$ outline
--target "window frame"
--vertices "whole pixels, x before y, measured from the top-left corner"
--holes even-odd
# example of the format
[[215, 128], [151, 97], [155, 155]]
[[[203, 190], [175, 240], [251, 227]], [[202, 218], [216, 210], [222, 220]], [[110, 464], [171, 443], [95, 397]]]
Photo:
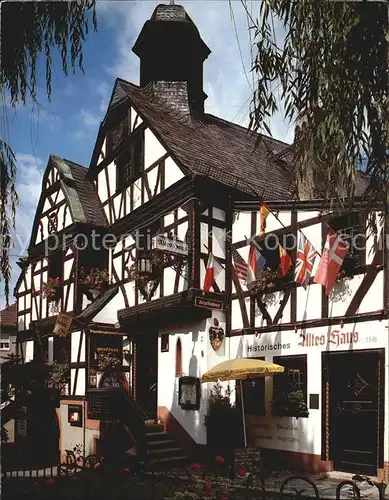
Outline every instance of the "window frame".
[[[0, 351], [10, 351], [11, 349], [11, 334], [7, 332], [2, 332], [1, 334], [0, 343]], [[4, 343], [8, 343], [8, 348], [4, 347], [1, 346], [2, 344], [6, 344]], [[4, 338], [4, 336], [8, 336], [8, 340], [7, 338]]]
[[183, 369], [182, 364], [183, 366], [182, 359], [182, 342], [180, 337], [178, 337], [176, 341], [175, 356], [175, 377], [182, 377], [183, 375]]
[[[298, 354], [294, 355], [282, 355], [273, 357], [273, 363], [286, 367], [284, 373], [275, 375], [273, 381], [272, 398], [273, 402], [282, 401], [280, 394], [284, 392], [285, 383], [284, 381], [286, 376], [289, 376], [289, 371], [294, 370], [298, 370], [300, 374], [304, 374], [304, 380], [299, 382], [302, 386], [284, 393], [290, 394], [301, 390], [304, 396], [302, 401], [306, 406], [307, 410], [300, 412], [291, 408], [290, 411], [280, 413], [278, 410], [273, 409], [272, 414], [278, 416], [304, 417], [308, 417], [308, 357], [307, 354]], [[288, 365], [295, 360], [302, 361], [303, 363], [303, 370], [289, 367]], [[291, 385], [290, 383], [285, 385]]]
[[[145, 129], [143, 126], [139, 126], [130, 136], [129, 146], [119, 153], [115, 160], [116, 172], [116, 190], [119, 191], [127, 187], [141, 177], [144, 171], [145, 147]], [[135, 151], [137, 147], [140, 147], [139, 151]], [[124, 171], [127, 175], [122, 175]]]

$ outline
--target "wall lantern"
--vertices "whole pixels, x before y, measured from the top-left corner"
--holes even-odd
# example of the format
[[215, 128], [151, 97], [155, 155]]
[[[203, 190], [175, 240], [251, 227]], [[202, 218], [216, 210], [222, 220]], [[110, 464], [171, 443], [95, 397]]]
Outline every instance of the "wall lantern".
[[141, 276], [145, 278], [149, 278], [151, 276], [152, 272], [152, 264], [150, 260], [146, 254], [142, 254], [139, 259], [138, 262], [138, 271]]
[[185, 376], [179, 378], [179, 404], [183, 410], [198, 410], [200, 407], [200, 379], [195, 377]]
[[68, 405], [68, 422], [71, 426], [82, 427], [83, 414], [82, 413], [82, 405]]

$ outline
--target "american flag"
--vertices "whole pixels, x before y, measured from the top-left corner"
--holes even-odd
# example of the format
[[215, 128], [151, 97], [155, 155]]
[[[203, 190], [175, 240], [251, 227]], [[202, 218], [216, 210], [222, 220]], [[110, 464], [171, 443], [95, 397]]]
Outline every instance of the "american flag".
[[248, 275], [248, 266], [247, 264], [236, 249], [231, 245], [232, 252], [232, 256], [234, 261], [234, 268], [235, 266], [236, 275], [238, 279], [243, 281], [247, 281]]
[[305, 289], [308, 287], [309, 281], [313, 268], [315, 260], [317, 253], [316, 251], [308, 239], [300, 232], [299, 242], [298, 244], [296, 261], [295, 272], [295, 279], [296, 283], [301, 284]]

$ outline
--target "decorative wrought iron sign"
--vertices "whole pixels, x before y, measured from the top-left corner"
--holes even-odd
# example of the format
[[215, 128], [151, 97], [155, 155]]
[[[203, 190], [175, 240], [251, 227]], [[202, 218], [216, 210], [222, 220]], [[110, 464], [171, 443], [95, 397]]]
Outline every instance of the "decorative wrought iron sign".
[[63, 313], [59, 313], [57, 317], [56, 323], [54, 327], [53, 334], [56, 335], [60, 336], [65, 337], [68, 335], [71, 325], [72, 321], [72, 317]]
[[211, 299], [204, 297], [196, 296], [195, 299], [194, 305], [198, 307], [215, 310], [223, 310], [223, 302], [217, 300]]
[[175, 238], [169, 238], [162, 235], [158, 235], [153, 238], [153, 248], [166, 251], [170, 253], [182, 255], [188, 255], [188, 245], [184, 242]]

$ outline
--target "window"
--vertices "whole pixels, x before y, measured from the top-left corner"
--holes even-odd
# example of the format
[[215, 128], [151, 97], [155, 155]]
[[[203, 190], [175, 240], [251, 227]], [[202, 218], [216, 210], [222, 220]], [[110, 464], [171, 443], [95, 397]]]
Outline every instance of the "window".
[[273, 358], [273, 362], [282, 366], [285, 368], [284, 372], [273, 377], [273, 414], [283, 416], [308, 416], [307, 405], [307, 355], [297, 355], [295, 356], [278, 356]]
[[144, 166], [144, 129], [139, 129], [132, 134], [129, 148], [118, 156], [115, 161], [117, 172], [117, 189], [120, 189], [126, 186], [131, 182], [138, 178], [143, 170]]
[[58, 300], [61, 296], [62, 289], [63, 273], [63, 255], [62, 251], [58, 251], [53, 253], [48, 256], [48, 278], [51, 279], [59, 278], [60, 284], [56, 292]]
[[[245, 412], [249, 415], [257, 415], [262, 416], [266, 414], [265, 397], [265, 377], [259, 377], [257, 378], [251, 378], [242, 381], [242, 387], [243, 391]], [[236, 386], [237, 389], [236, 393], [238, 406], [241, 406], [241, 399], [240, 382], [237, 381]], [[265, 360], [264, 356], [256, 358], [249, 358], [252, 359]]]
[[334, 231], [338, 232], [342, 239], [349, 244], [349, 250], [343, 262], [342, 268], [346, 273], [348, 275], [352, 275], [354, 268], [358, 265], [362, 265], [364, 264], [363, 260], [365, 244], [365, 237], [364, 230], [361, 230], [360, 214], [354, 211], [353, 213], [342, 215], [334, 218], [329, 221], [329, 225]]
[[175, 369], [175, 376], [177, 377], [181, 377], [183, 372], [182, 367], [182, 349], [181, 340], [179, 337], [177, 340], [176, 346], [176, 350]]
[[1, 335], [0, 344], [0, 350], [2, 351], [6, 351], [10, 350], [10, 335], [6, 333], [2, 333]]
[[107, 154], [111, 153], [117, 149], [123, 142], [128, 135], [129, 129], [129, 111], [127, 105], [118, 107], [115, 111], [111, 111], [111, 114], [108, 125], [109, 129], [107, 136]]

